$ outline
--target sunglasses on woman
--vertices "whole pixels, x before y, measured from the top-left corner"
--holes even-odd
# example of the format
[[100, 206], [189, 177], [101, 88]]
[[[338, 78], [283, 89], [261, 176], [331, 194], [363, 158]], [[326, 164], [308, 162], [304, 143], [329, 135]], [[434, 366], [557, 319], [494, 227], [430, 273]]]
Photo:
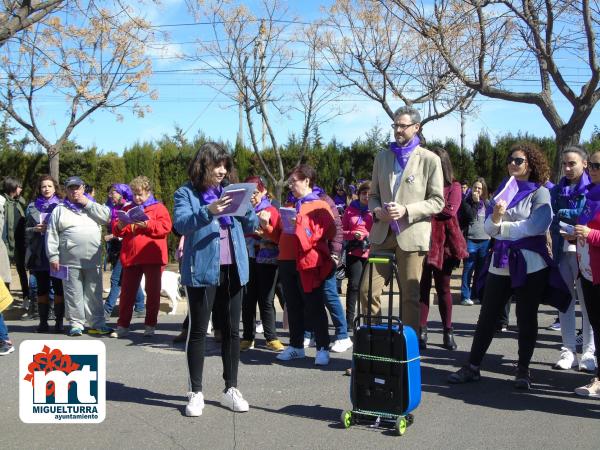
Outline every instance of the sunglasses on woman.
[[508, 156], [510, 157], [507, 158], [507, 165], [509, 165], [512, 163], [513, 163], [517, 166], [521, 166], [526, 160], [525, 158]]
[[588, 167], [593, 170], [600, 170], [600, 162], [588, 162]]

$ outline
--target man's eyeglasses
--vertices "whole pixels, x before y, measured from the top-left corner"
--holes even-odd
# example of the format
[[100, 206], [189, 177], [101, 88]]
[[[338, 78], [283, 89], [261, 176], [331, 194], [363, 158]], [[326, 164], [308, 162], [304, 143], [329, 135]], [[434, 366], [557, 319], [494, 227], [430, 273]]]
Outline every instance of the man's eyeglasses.
[[593, 170], [600, 170], [600, 163], [596, 162], [588, 162], [588, 167]]
[[392, 123], [391, 126], [391, 128], [395, 130], [398, 129], [402, 130], [403, 131], [407, 129], [407, 128], [416, 124], [417, 123], [404, 124], [400, 124]]
[[507, 160], [507, 165], [509, 165], [512, 163], [513, 163], [517, 166], [521, 166], [526, 160], [525, 158], [517, 157], [508, 157]]

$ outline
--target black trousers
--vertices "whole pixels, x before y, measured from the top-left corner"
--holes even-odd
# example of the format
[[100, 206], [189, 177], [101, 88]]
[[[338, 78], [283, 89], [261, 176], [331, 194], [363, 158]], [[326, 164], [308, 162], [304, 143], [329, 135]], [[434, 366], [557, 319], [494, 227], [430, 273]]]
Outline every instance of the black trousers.
[[[589, 319], [594, 335], [594, 342], [596, 349], [596, 356], [600, 355], [600, 284], [595, 285], [584, 277], [580, 276], [581, 283], [585, 304]], [[597, 376], [600, 377], [600, 364], [597, 369]]]
[[367, 259], [349, 254], [346, 255], [346, 267], [348, 279], [346, 298], [346, 316], [348, 331], [352, 330], [356, 311], [359, 294], [360, 280], [363, 269]]
[[189, 311], [189, 329], [186, 350], [191, 388], [193, 392], [202, 392], [202, 382], [205, 351], [205, 342], [208, 324], [214, 306], [219, 312], [220, 327], [222, 334], [221, 352], [223, 367], [223, 378], [225, 382], [225, 390], [237, 386], [237, 380], [240, 350], [239, 337], [239, 326], [243, 293], [243, 289], [240, 284], [238, 272], [235, 265], [221, 265], [219, 286], [195, 287], [187, 287]]
[[511, 285], [511, 277], [489, 273], [486, 281], [484, 296], [469, 358], [471, 365], [479, 366], [493, 339], [498, 319], [510, 297], [514, 293], [516, 304], [516, 313], [518, 330], [518, 365], [527, 369], [533, 355], [537, 337], [538, 327], [537, 316], [538, 310], [544, 291], [543, 287], [547, 285], [549, 268], [544, 269], [527, 275], [525, 286], [512, 290]]
[[243, 340], [254, 340], [255, 334], [256, 305], [259, 306], [260, 317], [263, 324], [265, 340], [269, 341], [277, 339], [275, 320], [275, 311], [274, 302], [275, 288], [277, 280], [278, 266], [271, 264], [265, 264], [257, 263], [255, 258], [249, 258], [249, 282], [246, 287], [246, 292], [243, 299], [242, 308], [243, 336]]
[[[305, 293], [302, 288], [298, 271], [296, 267], [296, 261], [279, 261], [279, 275], [282, 285], [285, 297], [288, 314], [290, 337], [290, 346], [297, 348], [303, 348], [304, 333], [305, 329], [314, 329], [317, 348], [319, 349], [323, 348], [328, 349], [330, 342], [328, 330], [328, 319], [324, 304], [324, 295], [323, 284], [309, 293]], [[305, 322], [311, 325], [305, 327]]]

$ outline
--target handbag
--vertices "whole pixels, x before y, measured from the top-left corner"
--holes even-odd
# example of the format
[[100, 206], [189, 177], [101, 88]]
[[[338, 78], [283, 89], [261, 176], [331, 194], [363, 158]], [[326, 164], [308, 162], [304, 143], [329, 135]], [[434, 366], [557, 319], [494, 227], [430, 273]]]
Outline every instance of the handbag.
[[0, 280], [0, 314], [12, 304], [14, 300], [1, 277]]

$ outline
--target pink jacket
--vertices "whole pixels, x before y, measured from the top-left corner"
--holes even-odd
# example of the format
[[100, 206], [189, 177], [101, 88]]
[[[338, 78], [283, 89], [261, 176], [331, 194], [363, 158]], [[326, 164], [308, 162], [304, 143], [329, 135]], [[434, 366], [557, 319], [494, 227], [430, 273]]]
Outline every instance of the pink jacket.
[[[360, 240], [367, 238], [373, 225], [373, 216], [371, 212], [367, 211], [362, 213], [358, 207], [358, 201], [353, 201], [346, 209], [342, 218], [343, 236], [345, 241], [351, 241], [355, 240], [354, 234], [359, 231], [362, 235]], [[367, 258], [369, 253], [368, 249], [364, 251], [358, 248], [348, 250], [348, 254], [359, 257]]]
[[590, 266], [591, 266], [593, 282], [594, 285], [600, 284], [600, 212], [595, 215], [595, 216], [587, 225], [591, 230], [587, 238], [589, 246]]

